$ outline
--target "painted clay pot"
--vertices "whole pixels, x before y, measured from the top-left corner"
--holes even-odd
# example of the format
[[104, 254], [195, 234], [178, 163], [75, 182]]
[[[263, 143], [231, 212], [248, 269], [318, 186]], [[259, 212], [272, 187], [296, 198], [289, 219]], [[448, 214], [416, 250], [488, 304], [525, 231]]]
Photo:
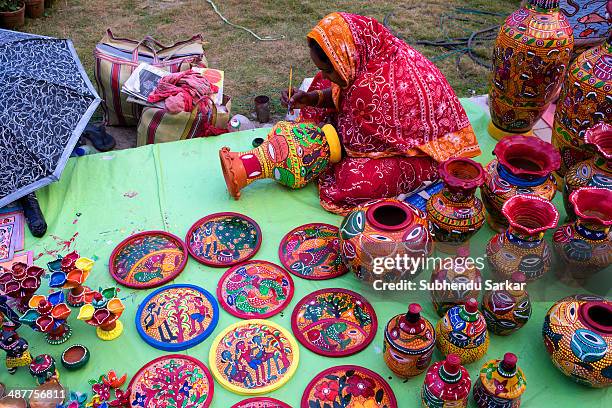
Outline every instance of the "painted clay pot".
[[445, 360], [434, 363], [427, 371], [421, 393], [421, 399], [422, 407], [427, 408], [463, 408], [467, 406], [471, 382], [468, 371], [461, 364], [461, 359], [457, 355], [450, 353]]
[[508, 222], [501, 212], [503, 204], [510, 198], [518, 194], [530, 194], [552, 201], [557, 189], [556, 181], [551, 173], [559, 167], [560, 159], [559, 154], [552, 145], [535, 137], [517, 136], [510, 136], [505, 138], [496, 145], [493, 152], [497, 158], [493, 160], [486, 166], [485, 177], [485, 182], [481, 188], [481, 197], [487, 212], [487, 221], [493, 230], [500, 232], [508, 227]]
[[526, 389], [526, 379], [524, 373], [517, 365], [517, 358], [515, 354], [507, 352], [502, 360], [491, 360], [484, 364], [481, 369], [473, 390], [473, 395], [478, 408], [504, 407], [505, 408], [519, 408], [521, 404], [521, 397]]
[[47, 354], [42, 354], [35, 357], [30, 364], [29, 369], [31, 374], [39, 385], [47, 382], [53, 379], [57, 381], [59, 378], [59, 374], [56, 368], [56, 364], [55, 360], [51, 355]]
[[29, 302], [29, 308], [24, 315], [20, 318], [20, 322], [30, 326], [33, 330], [44, 333], [48, 343], [55, 345], [63, 343], [68, 340], [72, 334], [72, 330], [67, 321], [72, 311], [65, 302], [65, 297], [64, 293], [60, 291], [55, 291], [46, 296], [38, 295], [34, 295]]
[[554, 118], [552, 138], [553, 145], [560, 151], [562, 159], [561, 165], [557, 173], [561, 178], [565, 176], [569, 168], [592, 156], [591, 152], [585, 150], [584, 141], [585, 132], [598, 123], [603, 122], [610, 123], [612, 112], [612, 34], [606, 42], [583, 53], [575, 60], [571, 66], [560, 97], [557, 106]]
[[581, 384], [596, 388], [609, 387], [612, 383], [612, 301], [600, 297], [588, 295], [576, 295], [561, 299], [552, 306], [545, 317], [542, 333], [546, 349], [550, 355], [553, 363], [562, 373]]
[[[464, 304], [468, 299], [473, 298], [478, 299], [480, 296], [480, 290], [482, 283], [482, 278], [481, 271], [476, 267], [475, 263], [469, 261], [470, 252], [468, 247], [462, 247], [458, 249], [457, 257], [451, 258], [445, 258], [441, 265], [436, 265], [436, 269], [432, 273], [430, 283], [431, 287], [430, 292], [432, 303], [437, 314], [441, 317], [452, 307], [457, 305]], [[453, 285], [460, 289], [453, 290]]]
[[312, 124], [286, 122], [280, 121], [270, 130], [266, 141], [256, 148], [245, 152], [230, 152], [229, 147], [223, 147], [219, 152], [222, 170], [230, 195], [236, 199], [240, 199], [240, 190], [256, 180], [268, 178], [273, 179], [279, 183], [293, 189], [302, 188], [331, 164], [341, 160], [341, 145], [336, 131], [332, 125], [326, 125], [320, 128]]
[[428, 320], [421, 316], [421, 306], [415, 303], [409, 305], [408, 313], [397, 315], [390, 320], [385, 328], [384, 337], [384, 360], [388, 367], [398, 376], [404, 378], [408, 378], [421, 374], [430, 364], [434, 349], [435, 341], [435, 331], [433, 326]]
[[509, 16], [501, 28], [496, 41], [493, 54], [492, 82], [489, 94], [489, 104], [492, 121], [489, 126], [489, 133], [498, 140], [508, 134], [523, 134], [529, 132], [557, 95], [568, 67], [574, 42], [571, 28], [566, 18], [559, 10], [559, 0], [529, 0], [527, 4]]
[[67, 394], [66, 390], [64, 388], [58, 381], [54, 379], [36, 387], [29, 398], [29, 404], [30, 408], [56, 408], [58, 404], [62, 404]]
[[454, 254], [457, 246], [466, 243], [481, 227], [484, 222], [484, 209], [481, 200], [474, 196], [475, 190], [484, 183], [484, 170], [480, 164], [466, 158], [453, 158], [442, 163], [439, 167], [439, 173], [445, 187], [430, 198], [427, 202], [426, 210], [428, 218], [432, 224], [433, 231], [436, 242], [436, 248], [443, 252]]
[[111, 341], [117, 339], [123, 332], [123, 324], [119, 319], [126, 308], [118, 296], [119, 288], [113, 287], [109, 287], [93, 294], [92, 301], [82, 306], [79, 311], [77, 319], [85, 321], [89, 325], [96, 327], [96, 333], [99, 338], [106, 341]]
[[486, 248], [488, 263], [493, 273], [501, 280], [509, 280], [514, 272], [518, 271], [525, 275], [527, 282], [531, 282], [541, 278], [551, 269], [552, 255], [550, 246], [544, 238], [544, 233], [549, 229], [556, 227], [559, 218], [559, 214], [554, 205], [549, 201], [533, 195], [520, 195], [513, 197], [505, 203], [502, 210], [503, 214], [509, 221], [510, 225], [507, 230], [492, 237]]
[[486, 321], [488, 330], [497, 335], [505, 336], [513, 333], [525, 325], [530, 318], [532, 310], [530, 298], [525, 288], [526, 284], [526, 279], [524, 274], [520, 272], [516, 272], [512, 274], [510, 282], [512, 286], [502, 290], [490, 290], [485, 292], [482, 304], [482, 311]]
[[579, 188], [586, 187], [598, 187], [612, 190], [612, 126], [604, 123], [599, 123], [585, 132], [585, 148], [592, 147], [594, 152], [594, 156], [571, 167], [565, 175], [565, 180], [563, 192], [564, 203], [567, 215], [570, 220], [576, 219], [573, 206], [569, 199], [570, 194]]
[[558, 261], [557, 275], [564, 283], [572, 285], [584, 285], [592, 275], [612, 265], [612, 190], [594, 187], [585, 187], [575, 191], [569, 196], [578, 220], [563, 225], [556, 230], [553, 236], [553, 242]]
[[357, 278], [369, 283], [382, 279], [389, 282], [412, 277], [418, 274], [422, 270], [410, 271], [384, 268], [377, 263], [376, 259], [403, 257], [426, 257], [432, 253], [433, 241], [429, 223], [424, 212], [404, 202], [394, 199], [383, 199], [366, 203], [353, 209], [344, 219], [340, 227], [340, 243], [342, 260], [348, 268]]
[[486, 322], [483, 315], [478, 311], [478, 303], [475, 298], [471, 298], [463, 305], [455, 306], [448, 310], [444, 317], [439, 320], [436, 326], [436, 343], [437, 347], [442, 354], [446, 356], [452, 353], [458, 355], [461, 360], [461, 364], [468, 364], [476, 361], [480, 359], [485, 355], [489, 345], [489, 337]]
[[76, 370], [86, 365], [90, 357], [90, 353], [87, 347], [77, 344], [66, 349], [62, 354], [61, 358], [62, 364], [66, 369], [71, 370]]

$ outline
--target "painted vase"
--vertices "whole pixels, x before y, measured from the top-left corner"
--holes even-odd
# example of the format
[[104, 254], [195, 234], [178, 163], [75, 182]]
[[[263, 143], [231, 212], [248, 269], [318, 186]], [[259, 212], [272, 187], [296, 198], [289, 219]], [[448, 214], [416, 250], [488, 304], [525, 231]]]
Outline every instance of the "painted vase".
[[423, 269], [408, 270], [393, 268], [387, 269], [379, 262], [385, 258], [407, 257], [416, 258], [429, 256], [433, 250], [433, 239], [431, 233], [431, 227], [424, 212], [404, 202], [394, 199], [382, 199], [369, 202], [355, 208], [345, 217], [340, 226], [340, 244], [342, 260], [350, 271], [359, 279], [369, 283], [380, 280], [397, 282], [403, 278], [410, 278], [416, 276]]
[[409, 305], [408, 313], [397, 315], [390, 320], [385, 328], [384, 337], [384, 360], [388, 367], [398, 376], [404, 378], [412, 377], [420, 374], [427, 369], [431, 361], [434, 349], [435, 341], [435, 330], [431, 323], [421, 315], [422, 307], [418, 304], [414, 303]]
[[561, 165], [557, 173], [562, 179], [570, 168], [593, 155], [584, 148], [584, 136], [586, 131], [598, 123], [603, 122], [610, 123], [612, 115], [612, 34], [606, 42], [583, 53], [575, 60], [571, 66], [555, 111], [552, 136], [552, 143], [560, 151], [562, 159]]
[[433, 270], [430, 282], [430, 294], [433, 306], [437, 313], [441, 318], [452, 307], [457, 305], [464, 304], [468, 299], [472, 298], [479, 299], [482, 285], [482, 277], [480, 269], [470, 259], [469, 247], [460, 247], [455, 258], [446, 258]]
[[508, 220], [510, 224], [507, 230], [492, 237], [486, 246], [487, 261], [494, 275], [501, 280], [510, 280], [513, 273], [518, 271], [525, 275], [527, 282], [531, 282], [541, 278], [551, 269], [552, 255], [550, 246], [544, 238], [545, 231], [556, 227], [559, 218], [559, 214], [554, 205], [548, 200], [532, 195], [525, 195], [521, 194], [513, 197], [505, 203], [502, 210], [503, 214]]
[[468, 399], [471, 386], [471, 381], [468, 371], [462, 366], [460, 357], [452, 353], [447, 356], [445, 360], [434, 363], [427, 371], [421, 393], [421, 404], [423, 408], [462, 408], [467, 407]]
[[328, 124], [320, 128], [312, 124], [304, 123], [295, 123], [280, 121], [270, 130], [266, 141], [256, 148], [245, 152], [230, 152], [229, 147], [223, 147], [219, 152], [222, 170], [230, 195], [236, 199], [240, 199], [240, 190], [256, 180], [270, 178], [285, 186], [295, 189], [302, 188], [328, 167], [330, 163], [335, 163], [341, 160], [341, 147], [338, 135], [333, 126]]
[[594, 187], [584, 187], [573, 192], [570, 197], [577, 220], [563, 225], [556, 230], [553, 236], [554, 249], [558, 259], [557, 276], [563, 282], [572, 286], [583, 285], [596, 273], [612, 265], [612, 190]]
[[473, 394], [477, 408], [490, 408], [494, 407], [513, 408], [519, 408], [521, 404], [521, 397], [526, 389], [526, 379], [524, 373], [517, 365], [517, 356], [512, 353], [506, 353], [502, 360], [491, 360], [483, 365], [473, 389]]
[[485, 292], [482, 304], [482, 311], [486, 321], [488, 330], [497, 335], [503, 336], [510, 335], [524, 326], [531, 316], [532, 308], [529, 295], [525, 289], [526, 283], [526, 279], [524, 274], [520, 272], [514, 272], [511, 277], [510, 283], [505, 289], [495, 290], [490, 290]]
[[609, 387], [612, 383], [612, 301], [597, 296], [587, 295], [575, 295], [561, 299], [552, 306], [545, 317], [542, 332], [544, 343], [554, 365], [564, 374], [580, 384], [596, 388]]
[[437, 249], [443, 252], [452, 254], [456, 253], [457, 246], [466, 245], [469, 239], [480, 229], [484, 222], [484, 208], [481, 200], [475, 197], [475, 190], [484, 183], [484, 170], [480, 164], [466, 158], [453, 158], [442, 163], [439, 167], [439, 173], [445, 187], [439, 192], [433, 195], [427, 202], [426, 210], [428, 218], [432, 224], [433, 231]]
[[559, 0], [529, 0], [527, 4], [509, 16], [500, 30], [494, 47], [492, 71], [492, 82], [489, 94], [489, 104], [492, 121], [489, 126], [489, 132], [497, 141], [508, 134], [528, 133], [539, 119], [557, 95], [568, 67], [574, 42], [571, 28], [566, 18], [559, 10]]
[[47, 354], [42, 354], [35, 357], [32, 361], [29, 366], [30, 373], [34, 378], [39, 385], [47, 382], [53, 379], [58, 382], [59, 378], [59, 373], [57, 369], [55, 359], [51, 355]]
[[486, 354], [489, 344], [489, 337], [486, 322], [483, 315], [478, 311], [478, 303], [476, 299], [470, 298], [465, 304], [452, 307], [447, 312], [438, 322], [436, 326], [436, 343], [437, 347], [442, 354], [446, 356], [452, 353], [458, 355], [461, 360], [461, 364], [468, 364], [476, 361], [480, 359]]
[[600, 123], [584, 132], [585, 148], [591, 146], [594, 152], [594, 156], [571, 167], [565, 175], [565, 180], [563, 192], [564, 203], [567, 215], [570, 220], [576, 219], [573, 206], [569, 199], [570, 194], [579, 188], [586, 187], [598, 187], [612, 190], [612, 126], [604, 123]]
[[510, 198], [518, 194], [530, 194], [552, 201], [557, 189], [557, 184], [551, 173], [559, 167], [560, 159], [559, 154], [550, 143], [545, 142], [535, 137], [519, 136], [508, 136], [496, 144], [493, 153], [497, 158], [493, 160], [486, 166], [485, 177], [485, 182], [481, 188], [481, 195], [487, 214], [487, 221], [492, 229], [498, 232], [505, 230], [508, 226], [508, 222], [501, 212], [503, 204]]

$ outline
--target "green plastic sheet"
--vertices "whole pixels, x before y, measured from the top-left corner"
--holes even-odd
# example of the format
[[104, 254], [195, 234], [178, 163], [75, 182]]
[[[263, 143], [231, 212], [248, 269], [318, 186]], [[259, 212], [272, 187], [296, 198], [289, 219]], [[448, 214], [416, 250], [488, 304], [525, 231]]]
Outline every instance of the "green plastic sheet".
[[[282, 237], [293, 228], [308, 222], [323, 222], [339, 225], [341, 218], [320, 208], [316, 187], [312, 184], [301, 190], [291, 191], [269, 180], [258, 181], [243, 190], [241, 199], [236, 201], [228, 195], [218, 160], [218, 149], [226, 144], [234, 151], [249, 150], [254, 137], [265, 137], [266, 128], [218, 136], [98, 154], [69, 160], [60, 181], [37, 192], [49, 225], [48, 233], [40, 240], [27, 235], [26, 249], [33, 250], [37, 265], [44, 266], [49, 261], [72, 250], [97, 261], [87, 283], [94, 288], [111, 286], [115, 283], [108, 273], [109, 256], [116, 245], [130, 234], [145, 230], [166, 230], [183, 238], [193, 222], [210, 213], [226, 211], [243, 213], [258, 221], [263, 233], [263, 243], [255, 258], [278, 263], [277, 250]], [[321, 357], [300, 346], [300, 363], [296, 375], [287, 384], [269, 395], [298, 408], [306, 384], [318, 373], [327, 367], [343, 364], [363, 365], [381, 374], [390, 384], [402, 408], [421, 406], [419, 397], [424, 374], [406, 381], [393, 376], [382, 359], [383, 329], [389, 318], [406, 311], [407, 305], [415, 300], [422, 302], [425, 316], [435, 324], [437, 317], [427, 297], [418, 298], [413, 292], [393, 293], [366, 292], [356, 278], [349, 274], [329, 281], [309, 281], [294, 277], [296, 287], [293, 300], [284, 312], [270, 319], [290, 329], [290, 316], [294, 305], [306, 294], [325, 287], [347, 288], [361, 292], [372, 302], [378, 316], [379, 328], [375, 340], [363, 351], [355, 355], [338, 359]], [[76, 319], [79, 310], [74, 309], [69, 321], [75, 332], [67, 343], [55, 346], [48, 345], [41, 335], [24, 326], [19, 333], [29, 341], [32, 355], [49, 353], [57, 359], [62, 384], [70, 391], [91, 392], [88, 381], [112, 369], [131, 378], [143, 364], [166, 353], [143, 343], [136, 330], [134, 320], [138, 305], [150, 291], [122, 288], [120, 295], [127, 307], [122, 317], [125, 327], [124, 334], [116, 341], [104, 342], [96, 337], [94, 328]], [[486, 358], [467, 366], [474, 383], [480, 367], [488, 360], [502, 357], [505, 352], [515, 352], [527, 379], [527, 390], [523, 397], [524, 407], [574, 407], [578, 406], [611, 407], [612, 399], [609, 390], [592, 390], [576, 384], [564, 376], [552, 365], [541, 339], [543, 317], [554, 299], [544, 302], [535, 302], [531, 319], [524, 328], [508, 337], [492, 336]], [[190, 258], [185, 269], [172, 283], [189, 283], [201, 286], [214, 294], [218, 281], [225, 269], [207, 267]], [[484, 153], [477, 160], [484, 164], [491, 160], [495, 142], [486, 131], [489, 116], [478, 106], [464, 99], [464, 104]], [[89, 363], [79, 371], [69, 372], [61, 366], [60, 357], [63, 350], [76, 343], [87, 345], [92, 353]], [[220, 308], [220, 320], [215, 332], [206, 341], [181, 353], [196, 357], [208, 365], [208, 356], [212, 341], [219, 331], [238, 320]], [[0, 379], [10, 388], [31, 388], [36, 385], [26, 368], [12, 376], [1, 370]], [[246, 397], [232, 394], [216, 383], [212, 407], [227, 408]], [[473, 255], [480, 254], [493, 232], [485, 225], [472, 241]], [[47, 279], [38, 293], [47, 293]], [[432, 360], [442, 359], [437, 349]], [[554, 201], [562, 209], [559, 194]], [[470, 407], [475, 404], [470, 396]]]

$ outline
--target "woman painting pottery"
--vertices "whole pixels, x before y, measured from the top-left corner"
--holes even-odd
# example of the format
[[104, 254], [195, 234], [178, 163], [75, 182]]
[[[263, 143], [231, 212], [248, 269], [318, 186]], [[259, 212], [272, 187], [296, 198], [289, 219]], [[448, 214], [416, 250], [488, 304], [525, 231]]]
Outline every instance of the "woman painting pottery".
[[438, 163], [452, 157], [472, 157], [480, 154], [479, 146], [467, 116], [456, 95], [440, 71], [424, 56], [396, 37], [374, 18], [345, 13], [332, 13], [324, 18], [307, 36], [311, 58], [320, 71], [315, 77], [308, 92], [292, 90], [292, 98], [288, 101], [287, 91], [282, 92], [282, 103], [301, 109], [298, 121], [319, 123], [325, 122], [332, 123], [338, 131], [343, 145], [343, 159], [324, 173], [319, 180], [320, 203], [326, 210], [344, 215], [354, 206], [373, 199], [396, 196], [419, 188], [423, 182], [436, 180]]

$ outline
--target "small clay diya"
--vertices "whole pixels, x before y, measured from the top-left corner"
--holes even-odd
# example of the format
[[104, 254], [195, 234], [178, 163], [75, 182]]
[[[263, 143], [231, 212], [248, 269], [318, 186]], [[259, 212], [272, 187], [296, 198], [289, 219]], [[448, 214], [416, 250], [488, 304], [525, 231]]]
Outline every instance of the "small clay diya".
[[131, 236], [122, 241], [113, 251], [110, 257], [109, 266], [111, 276], [119, 283], [125, 286], [136, 289], [146, 289], [160, 286], [176, 278], [184, 270], [188, 257], [187, 250], [182, 240], [176, 236], [164, 231], [145, 231]]
[[66, 391], [62, 385], [55, 380], [44, 383], [35, 388], [29, 400], [29, 404], [30, 408], [56, 408], [58, 405], [63, 403], [67, 395]]
[[242, 214], [230, 212], [223, 212], [209, 215], [195, 222], [188, 232], [185, 240], [190, 254], [198, 261], [206, 265], [216, 267], [227, 267], [232, 266], [252, 258], [258, 250], [262, 241], [262, 234], [259, 225], [252, 219]]
[[221, 305], [226, 311], [235, 316], [243, 319], [258, 318], [267, 318], [279, 313], [291, 302], [294, 292], [294, 284], [290, 274], [278, 265], [265, 261], [251, 260], [231, 268], [225, 273], [219, 281], [217, 289], [217, 297]]
[[75, 344], [66, 349], [62, 354], [61, 359], [62, 364], [66, 369], [71, 370], [76, 370], [86, 365], [90, 357], [90, 353], [87, 347], [83, 345], [79, 344]]
[[339, 229], [335, 226], [322, 223], [310, 223], [298, 227], [287, 233], [281, 242], [278, 254], [282, 265], [295, 275], [308, 280], [319, 280], [330, 279], [345, 274], [348, 270], [342, 261], [340, 251]]
[[2, 397], [4, 398], [0, 398], [0, 408], [27, 408], [28, 405], [26, 400], [22, 398], [6, 397]]
[[338, 288], [329, 288], [316, 291], [304, 297], [294, 308], [291, 319], [292, 329], [294, 334], [299, 342], [313, 352], [328, 357], [342, 357], [354, 354], [362, 350], [370, 344], [376, 335], [377, 327], [377, 317], [372, 305], [363, 297], [355, 292]]
[[267, 397], [254, 397], [242, 401], [232, 406], [231, 408], [291, 408], [291, 406], [283, 402], [273, 398]]

